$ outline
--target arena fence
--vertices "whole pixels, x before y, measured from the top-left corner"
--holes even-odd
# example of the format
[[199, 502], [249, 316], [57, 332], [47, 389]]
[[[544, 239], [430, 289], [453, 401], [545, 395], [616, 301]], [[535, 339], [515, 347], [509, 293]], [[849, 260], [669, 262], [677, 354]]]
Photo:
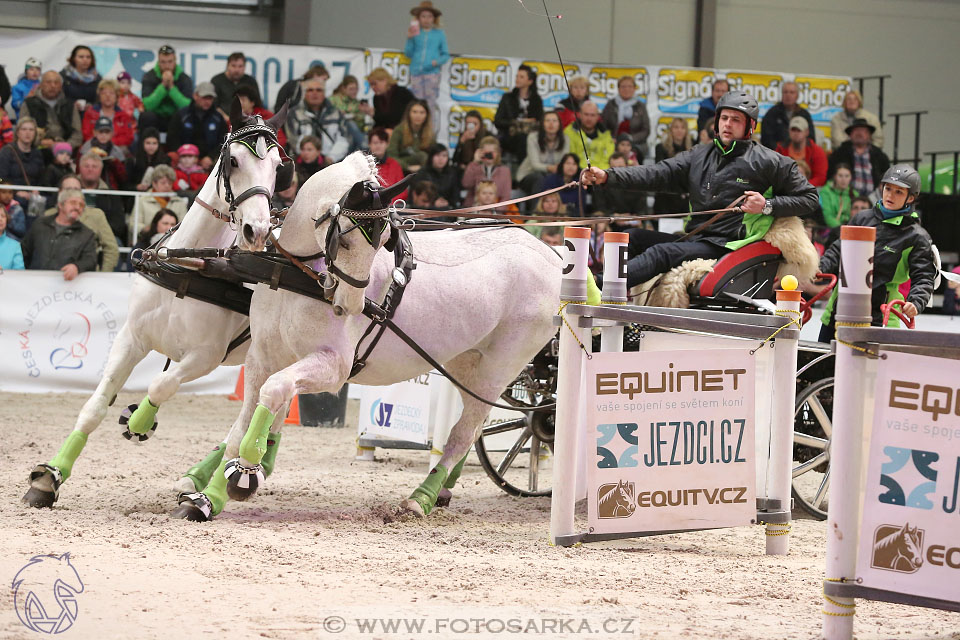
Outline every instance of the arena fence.
[[833, 412], [833, 431], [830, 446], [832, 480], [829, 489], [829, 498], [823, 619], [824, 637], [830, 640], [852, 639], [857, 598], [960, 611], [960, 545], [957, 535], [960, 489], [960, 334], [871, 327], [871, 298], [875, 229], [864, 227], [841, 228], [842, 260], [837, 312], [836, 367]]
[[[626, 305], [626, 234], [606, 233], [604, 239], [603, 305], [586, 306], [590, 229], [568, 227], [565, 231], [565, 255], [559, 315], [560, 335], [551, 538], [558, 545], [636, 536], [765, 523], [767, 554], [787, 554], [789, 547], [792, 444], [800, 296], [798, 291], [779, 291], [777, 316], [715, 311], [638, 307]], [[575, 501], [586, 496], [588, 531], [577, 531], [574, 515]], [[621, 353], [625, 328], [639, 341], [639, 353]], [[591, 333], [599, 326], [601, 351], [593, 353]]]
[[[137, 236], [144, 225], [150, 221], [140, 219], [140, 209], [139, 202], [142, 197], [186, 197], [174, 192], [149, 192], [101, 189], [81, 189], [84, 194], [121, 196], [134, 198], [134, 204], [131, 212], [125, 212], [128, 217], [131, 216], [127, 241], [129, 245], [121, 248], [121, 253], [128, 253], [130, 249], [136, 242]], [[2, 189], [16, 191], [54, 193], [59, 190], [54, 187], [49, 187], [18, 185], [8, 185], [4, 184]]]

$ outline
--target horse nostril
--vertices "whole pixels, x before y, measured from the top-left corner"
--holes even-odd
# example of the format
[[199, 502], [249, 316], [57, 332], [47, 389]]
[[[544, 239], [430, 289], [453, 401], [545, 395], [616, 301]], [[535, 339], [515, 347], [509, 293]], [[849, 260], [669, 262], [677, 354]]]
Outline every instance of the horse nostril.
[[342, 316], [344, 312], [342, 307], [339, 305], [333, 305], [333, 310], [336, 316]]
[[244, 239], [248, 244], [253, 245], [255, 242], [255, 234], [252, 225], [248, 223], [242, 226], [242, 234]]

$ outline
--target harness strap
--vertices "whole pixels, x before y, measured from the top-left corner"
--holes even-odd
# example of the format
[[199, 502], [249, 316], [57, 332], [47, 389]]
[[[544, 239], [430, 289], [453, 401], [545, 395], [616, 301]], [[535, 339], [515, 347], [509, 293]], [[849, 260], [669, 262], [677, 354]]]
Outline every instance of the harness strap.
[[194, 197], [194, 201], [202, 207], [207, 210], [215, 217], [225, 222], [229, 223], [233, 221], [233, 216], [228, 213], [224, 213], [215, 208], [198, 197]]

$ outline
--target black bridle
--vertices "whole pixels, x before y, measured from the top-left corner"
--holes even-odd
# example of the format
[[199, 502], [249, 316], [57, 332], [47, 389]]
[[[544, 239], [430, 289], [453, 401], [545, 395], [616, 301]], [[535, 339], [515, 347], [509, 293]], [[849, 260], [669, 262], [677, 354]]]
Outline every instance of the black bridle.
[[[322, 224], [329, 222], [322, 255], [325, 259], [327, 271], [336, 280], [341, 280], [354, 288], [363, 289], [369, 284], [370, 274], [362, 280], [344, 272], [335, 264], [342, 238], [352, 231], [359, 229], [366, 242], [376, 251], [381, 247], [380, 239], [387, 228], [391, 228], [391, 236], [383, 245], [388, 251], [392, 251], [400, 230], [400, 223], [396, 207], [384, 205], [381, 201], [379, 185], [369, 184], [365, 185], [373, 202], [370, 209], [359, 210], [348, 208], [349, 192], [342, 197], [339, 203], [333, 205], [321, 216], [315, 220], [315, 228], [319, 229]], [[341, 218], [345, 218], [352, 224], [345, 229], [341, 229], [340, 222]], [[327, 290], [331, 294], [335, 284]]]
[[[253, 154], [262, 160], [271, 148], [275, 147], [279, 150], [282, 162], [278, 170], [278, 177], [282, 169], [289, 173], [285, 166], [293, 167], [292, 161], [285, 153], [277, 138], [276, 131], [258, 116], [255, 122], [236, 129], [228, 135], [221, 149], [217, 177], [217, 191], [219, 196], [222, 185], [223, 191], [223, 199], [229, 206], [227, 214], [221, 214], [224, 220], [236, 225], [236, 209], [245, 201], [254, 196], [259, 195], [266, 197], [269, 203], [277, 186], [276, 180], [272, 189], [260, 185], [250, 187], [238, 195], [234, 195], [230, 179], [232, 170], [230, 145], [237, 142], [244, 144]], [[265, 149], [262, 154], [257, 148], [260, 137], [265, 138]]]

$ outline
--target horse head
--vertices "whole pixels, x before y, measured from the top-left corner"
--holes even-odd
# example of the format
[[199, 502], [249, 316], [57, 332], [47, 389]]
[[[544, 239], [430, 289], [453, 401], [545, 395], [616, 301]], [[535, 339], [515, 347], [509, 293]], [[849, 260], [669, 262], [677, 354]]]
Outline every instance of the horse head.
[[365, 291], [376, 254], [396, 231], [389, 209], [390, 200], [406, 188], [409, 177], [394, 185], [383, 187], [376, 181], [376, 169], [370, 174], [370, 157], [358, 152], [344, 159], [334, 177], [341, 179], [353, 173], [357, 178], [335, 202], [319, 203], [324, 212], [315, 222], [315, 233], [317, 242], [324, 252], [328, 278], [324, 294], [332, 304], [336, 315], [356, 315], [362, 312], [365, 301]]
[[912, 564], [916, 568], [920, 567], [923, 563], [921, 543], [917, 525], [912, 529], [909, 528], [909, 524], [906, 522], [900, 533], [903, 543], [900, 550]]
[[221, 150], [218, 168], [218, 178], [223, 189], [223, 197], [229, 208], [230, 215], [238, 227], [238, 245], [242, 248], [257, 251], [263, 250], [271, 231], [272, 197], [275, 192], [289, 188], [294, 169], [293, 161], [285, 156], [277, 140], [277, 133], [286, 121], [287, 111], [286, 103], [271, 119], [265, 121], [258, 116], [243, 116], [238, 97], [233, 100], [230, 116], [231, 130]]

